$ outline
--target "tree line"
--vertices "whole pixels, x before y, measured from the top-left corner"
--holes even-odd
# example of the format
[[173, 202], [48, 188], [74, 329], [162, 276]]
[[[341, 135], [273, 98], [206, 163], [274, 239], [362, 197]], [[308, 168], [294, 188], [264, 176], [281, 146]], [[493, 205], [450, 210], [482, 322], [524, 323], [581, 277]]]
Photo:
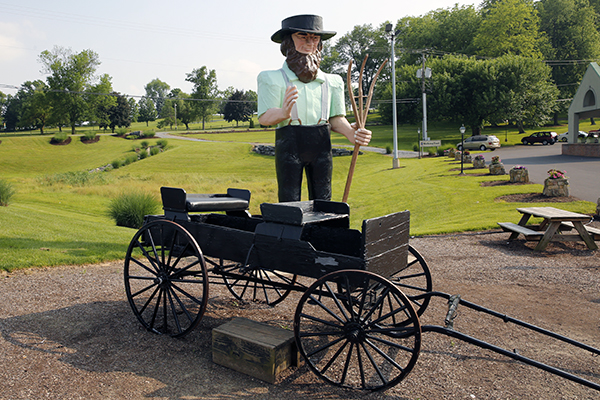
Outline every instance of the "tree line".
[[[378, 107], [383, 123], [392, 123], [392, 90], [396, 90], [398, 123], [416, 123], [422, 116], [422, 92], [428, 95], [428, 119], [464, 123], [476, 135], [484, 125], [509, 121], [521, 128], [558, 122], [558, 115], [566, 111], [589, 63], [600, 59], [600, 35], [597, 25], [600, 8], [600, 0], [483, 0], [479, 7], [457, 5], [444, 9], [438, 9], [417, 17], [404, 17], [393, 23], [389, 21], [378, 26], [359, 25], [333, 42], [324, 42], [322, 69], [326, 72], [341, 74], [346, 80], [348, 62], [360, 67], [368, 54], [363, 75], [363, 87], [368, 88], [381, 64], [391, 55], [390, 38], [394, 36], [396, 60], [396, 88], [391, 87], [391, 68], [384, 68], [379, 78], [372, 104]], [[256, 108], [256, 93], [230, 88], [219, 91], [215, 71], [204, 66], [186, 74], [186, 80], [194, 85], [189, 95], [156, 78], [145, 86], [146, 94], [137, 101], [113, 91], [110, 75], [94, 76], [100, 59], [91, 49], [77, 54], [56, 46], [52, 51], [43, 51], [39, 58], [48, 77], [45, 81], [24, 82], [15, 96], [0, 95], [1, 116], [6, 130], [37, 128], [43, 132], [44, 126], [74, 127], [86, 120], [101, 127], [114, 129], [136, 120], [147, 123], [158, 119], [160, 127], [182, 124], [186, 126], [195, 121], [205, 122], [213, 113], [222, 113], [227, 121], [249, 121]], [[432, 69], [431, 78], [417, 72], [424, 68]], [[353, 83], [359, 79], [358, 68], [351, 70]]]

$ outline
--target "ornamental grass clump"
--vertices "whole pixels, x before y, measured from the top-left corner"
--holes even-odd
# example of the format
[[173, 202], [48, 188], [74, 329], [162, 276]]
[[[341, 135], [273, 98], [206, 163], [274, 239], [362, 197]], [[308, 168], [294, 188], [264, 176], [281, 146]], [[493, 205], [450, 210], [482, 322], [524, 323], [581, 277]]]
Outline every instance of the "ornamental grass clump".
[[0, 180], [0, 206], [8, 206], [12, 197], [15, 193], [15, 191], [12, 185], [8, 181], [4, 180]]
[[137, 229], [141, 228], [143, 224], [145, 215], [155, 214], [159, 209], [160, 205], [155, 196], [149, 194], [139, 193], [125, 193], [112, 200], [109, 206], [109, 216], [115, 220], [117, 226], [122, 226]]

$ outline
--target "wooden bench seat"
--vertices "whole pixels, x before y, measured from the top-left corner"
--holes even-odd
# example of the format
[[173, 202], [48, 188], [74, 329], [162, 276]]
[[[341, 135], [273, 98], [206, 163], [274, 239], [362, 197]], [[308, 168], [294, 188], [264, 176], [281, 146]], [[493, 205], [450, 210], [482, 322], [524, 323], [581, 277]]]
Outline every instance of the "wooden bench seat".
[[508, 239], [513, 240], [520, 234], [524, 235], [527, 240], [540, 240], [544, 233], [539, 231], [532, 230], [524, 226], [509, 222], [499, 222], [498, 225], [506, 232], [511, 232], [514, 234]]
[[[583, 225], [586, 230], [595, 241], [599, 241], [600, 239], [600, 229], [594, 227]], [[561, 223], [561, 228], [565, 227], [569, 229], [575, 229], [574, 224], [571, 222], [567, 221]]]

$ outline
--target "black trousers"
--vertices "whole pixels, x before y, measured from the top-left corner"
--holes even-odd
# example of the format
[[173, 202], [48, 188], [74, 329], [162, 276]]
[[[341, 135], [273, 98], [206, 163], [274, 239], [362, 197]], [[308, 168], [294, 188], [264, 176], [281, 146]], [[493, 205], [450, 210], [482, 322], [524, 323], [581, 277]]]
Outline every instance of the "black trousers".
[[309, 126], [297, 125], [290, 125], [276, 129], [275, 156], [279, 202], [300, 201], [303, 170], [306, 171], [309, 200], [319, 199], [326, 200], [331, 200], [332, 158], [330, 132], [330, 124]]

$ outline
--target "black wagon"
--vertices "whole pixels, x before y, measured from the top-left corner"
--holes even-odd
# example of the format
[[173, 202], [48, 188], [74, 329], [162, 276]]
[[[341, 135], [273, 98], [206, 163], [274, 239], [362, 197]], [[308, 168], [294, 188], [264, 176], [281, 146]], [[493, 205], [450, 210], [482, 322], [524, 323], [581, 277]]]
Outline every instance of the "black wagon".
[[[503, 319], [597, 354], [600, 350], [443, 293], [433, 292], [431, 273], [424, 259], [409, 243], [409, 210], [363, 221], [361, 230], [349, 229], [349, 204], [329, 201], [309, 201], [261, 204], [261, 216], [249, 215], [250, 191], [230, 188], [225, 194], [187, 194], [183, 188], [162, 187], [161, 192], [164, 215], [148, 215], [142, 228], [137, 231], [129, 245], [124, 262], [124, 275], [126, 295], [136, 317], [147, 330], [176, 337], [184, 336], [194, 329], [202, 319], [209, 297], [209, 283], [223, 283], [235, 298], [244, 301], [260, 301], [273, 306], [284, 300], [291, 291], [302, 292], [294, 317], [294, 333], [299, 352], [315, 375], [334, 385], [365, 390], [381, 390], [397, 384], [413, 369], [421, 348], [422, 333], [429, 331], [445, 334], [494, 351], [599, 390], [600, 386], [582, 378], [454, 331], [452, 324], [458, 304]], [[420, 318], [433, 297], [441, 297], [450, 303], [444, 326], [421, 325]]]

